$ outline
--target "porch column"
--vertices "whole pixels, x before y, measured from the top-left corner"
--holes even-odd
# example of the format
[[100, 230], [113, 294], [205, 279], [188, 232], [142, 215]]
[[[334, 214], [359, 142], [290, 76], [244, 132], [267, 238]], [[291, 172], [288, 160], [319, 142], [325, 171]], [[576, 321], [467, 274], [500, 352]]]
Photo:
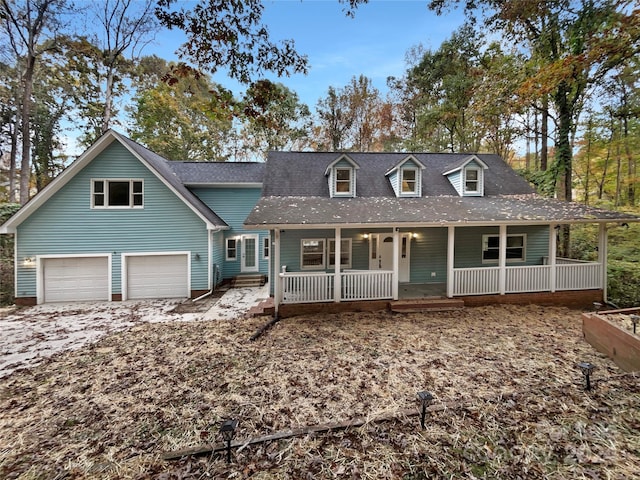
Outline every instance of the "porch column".
[[398, 300], [399, 294], [398, 296], [399, 286], [398, 284], [399, 280], [399, 267], [400, 245], [400, 239], [399, 228], [395, 227], [393, 230], [393, 259], [392, 292], [393, 300]]
[[335, 268], [334, 283], [334, 302], [339, 303], [341, 300], [341, 238], [341, 228], [336, 226], [335, 231], [335, 239], [334, 264]]
[[274, 229], [274, 250], [273, 254], [274, 258], [272, 275], [273, 281], [275, 314], [276, 318], [278, 315], [278, 311], [282, 296], [282, 281], [280, 277], [281, 263], [280, 248], [281, 250], [280, 239], [281, 233], [279, 229]]
[[446, 293], [447, 297], [452, 298], [454, 294], [454, 264], [455, 254], [455, 226], [448, 226], [448, 236], [447, 259], [447, 280]]
[[556, 228], [557, 224], [549, 224], [549, 238], [548, 253], [549, 257], [548, 264], [550, 267], [550, 271], [549, 286], [552, 293], [556, 291], [557, 277], [556, 265], [557, 249], [557, 243]]
[[605, 223], [600, 223], [599, 226], [598, 249], [598, 263], [600, 264], [601, 272], [601, 281], [603, 292], [603, 301], [606, 302], [608, 295], [607, 288], [608, 290], [607, 271], [608, 243], [607, 227]]
[[500, 295], [504, 295], [506, 292], [506, 259], [507, 237], [507, 227], [504, 223], [499, 226], [499, 291]]

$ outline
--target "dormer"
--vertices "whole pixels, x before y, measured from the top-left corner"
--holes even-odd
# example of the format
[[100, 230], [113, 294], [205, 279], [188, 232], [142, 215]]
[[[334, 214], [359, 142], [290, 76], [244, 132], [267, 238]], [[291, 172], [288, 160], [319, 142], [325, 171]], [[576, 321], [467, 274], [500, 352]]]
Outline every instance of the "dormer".
[[385, 174], [389, 179], [391, 185], [397, 197], [422, 197], [422, 170], [426, 167], [412, 155], [410, 155], [390, 169]]
[[454, 164], [450, 165], [443, 174], [450, 182], [460, 196], [484, 196], [484, 171], [488, 169], [487, 165], [475, 155], [471, 155]]
[[324, 174], [328, 179], [329, 192], [331, 197], [356, 197], [356, 172], [359, 168], [358, 164], [346, 155], [342, 155], [329, 164]]

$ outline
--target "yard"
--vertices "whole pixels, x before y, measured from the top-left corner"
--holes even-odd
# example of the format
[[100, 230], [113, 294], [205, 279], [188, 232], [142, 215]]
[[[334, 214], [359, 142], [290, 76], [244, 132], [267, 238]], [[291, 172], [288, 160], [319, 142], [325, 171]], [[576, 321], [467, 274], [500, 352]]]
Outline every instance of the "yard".
[[[17, 371], [2, 379], [0, 390], [0, 478], [159, 478], [232, 478], [285, 479], [328, 478], [371, 479], [482, 478], [632, 478], [640, 469], [640, 377], [622, 373], [611, 361], [594, 351], [582, 338], [580, 312], [561, 308], [497, 306], [427, 314], [356, 313], [283, 319], [253, 343], [248, 339], [268, 318], [238, 320], [153, 323], [138, 322], [79, 349], [60, 353], [31, 368]], [[340, 422], [361, 416], [371, 419], [366, 426], [252, 445], [234, 451], [231, 465], [219, 454], [164, 461], [162, 453], [219, 441], [217, 432], [222, 419], [232, 416], [240, 420], [237, 438], [242, 440], [301, 426]], [[417, 409], [416, 391], [428, 390], [436, 396], [423, 431], [417, 416], [406, 415], [406, 409]], [[593, 390], [585, 393], [578, 361], [594, 362]], [[372, 420], [383, 415], [392, 419], [380, 422]]]

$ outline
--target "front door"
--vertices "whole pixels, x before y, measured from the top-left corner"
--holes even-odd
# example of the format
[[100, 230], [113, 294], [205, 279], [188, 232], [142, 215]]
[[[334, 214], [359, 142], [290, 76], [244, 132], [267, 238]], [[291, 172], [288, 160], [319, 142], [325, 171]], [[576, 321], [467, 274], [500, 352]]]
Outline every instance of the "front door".
[[[393, 270], [393, 234], [376, 234], [370, 236], [370, 264], [369, 268], [372, 270]], [[411, 233], [402, 233], [399, 237], [400, 242], [399, 257], [398, 261], [399, 267], [399, 282], [410, 282], [410, 249]]]
[[241, 272], [256, 272], [259, 270], [258, 259], [258, 235], [246, 235], [242, 237], [241, 248], [241, 255], [242, 259], [241, 268]]

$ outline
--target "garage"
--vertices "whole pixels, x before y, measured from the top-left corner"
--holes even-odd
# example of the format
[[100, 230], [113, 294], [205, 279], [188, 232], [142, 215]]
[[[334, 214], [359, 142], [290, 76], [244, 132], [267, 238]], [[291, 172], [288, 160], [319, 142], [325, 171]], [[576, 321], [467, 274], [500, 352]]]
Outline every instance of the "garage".
[[43, 295], [39, 303], [86, 301], [110, 301], [109, 284], [109, 261], [108, 256], [90, 257], [78, 257], [43, 258], [41, 262], [42, 288]]
[[125, 288], [126, 294], [125, 299], [172, 298], [184, 298], [189, 297], [190, 290], [189, 283], [189, 255], [185, 253], [177, 254], [139, 255], [126, 255], [124, 275], [126, 282]]

